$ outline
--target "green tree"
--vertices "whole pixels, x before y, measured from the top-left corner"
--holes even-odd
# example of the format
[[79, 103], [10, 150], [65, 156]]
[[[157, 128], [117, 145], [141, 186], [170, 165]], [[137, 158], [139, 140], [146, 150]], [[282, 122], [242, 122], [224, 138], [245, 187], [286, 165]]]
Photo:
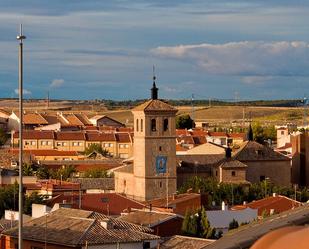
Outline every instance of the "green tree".
[[238, 221], [234, 219], [229, 223], [229, 226], [228, 230], [230, 230], [235, 229], [239, 227]]
[[38, 167], [38, 168], [36, 172], [36, 176], [40, 179], [49, 179], [51, 175], [49, 169], [45, 166], [42, 166]]
[[66, 165], [68, 166], [63, 166], [60, 168], [56, 170], [50, 170], [49, 173], [51, 177], [51, 178], [61, 180], [66, 180], [72, 176], [76, 171], [75, 167], [72, 165]]
[[7, 133], [1, 128], [0, 129], [0, 146], [4, 145], [8, 139], [9, 137]]
[[110, 176], [106, 170], [102, 169], [90, 169], [86, 171], [85, 172], [83, 176], [86, 178], [103, 178], [110, 177]]
[[203, 206], [200, 211], [200, 217], [201, 231], [200, 237], [208, 239], [213, 238], [215, 234], [215, 229], [211, 227], [207, 217], [206, 211], [205, 210]]
[[186, 211], [186, 212], [182, 225], [182, 233], [189, 236], [204, 238], [214, 238], [215, 236], [215, 229], [211, 228], [208, 220], [207, 217], [204, 207], [201, 207], [203, 208], [197, 210], [196, 212], [192, 212]]
[[260, 123], [259, 122], [255, 122], [252, 127], [253, 133], [253, 137], [255, 141], [262, 144], [269, 139], [273, 141], [276, 140], [276, 131], [275, 126], [271, 125], [271, 126], [262, 127]]
[[25, 163], [24, 165], [23, 163], [23, 169], [22, 167], [23, 173], [23, 175], [26, 176], [33, 176], [34, 174], [34, 170], [33, 166], [29, 163]]
[[256, 122], [252, 125], [253, 135], [254, 140], [258, 142], [259, 143], [263, 144], [265, 139], [264, 133], [264, 129], [263, 128], [260, 124], [259, 122]]
[[30, 194], [32, 195], [27, 196], [27, 195], [25, 196], [24, 205], [24, 213], [28, 215], [31, 215], [32, 211], [32, 204], [40, 204], [44, 203], [44, 198], [43, 196], [38, 194], [37, 192], [34, 192]]
[[181, 115], [176, 117], [176, 128], [179, 129], [190, 129], [194, 127], [194, 122], [191, 118], [190, 115], [186, 114], [185, 115]]
[[94, 152], [95, 152], [102, 155], [103, 156], [108, 156], [109, 154], [109, 152], [107, 150], [103, 149], [101, 145], [97, 143], [93, 143], [91, 144], [85, 149], [84, 153], [85, 155], [89, 155]]

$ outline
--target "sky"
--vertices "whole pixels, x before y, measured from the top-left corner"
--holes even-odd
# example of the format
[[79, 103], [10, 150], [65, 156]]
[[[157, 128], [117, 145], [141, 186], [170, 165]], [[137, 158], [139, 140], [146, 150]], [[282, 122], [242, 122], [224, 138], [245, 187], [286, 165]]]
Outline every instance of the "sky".
[[24, 32], [27, 38], [24, 42], [24, 98], [45, 98], [48, 91], [52, 99], [111, 99], [120, 100], [149, 98], [154, 64], [159, 90], [159, 97], [167, 99], [190, 99], [193, 93], [195, 99], [230, 99], [245, 100], [268, 99], [289, 99], [302, 98], [309, 95], [309, 0], [127, 0], [52, 0], [0, 0], [0, 98], [18, 97], [18, 43], [15, 38], [19, 31], [19, 24], [23, 22]]

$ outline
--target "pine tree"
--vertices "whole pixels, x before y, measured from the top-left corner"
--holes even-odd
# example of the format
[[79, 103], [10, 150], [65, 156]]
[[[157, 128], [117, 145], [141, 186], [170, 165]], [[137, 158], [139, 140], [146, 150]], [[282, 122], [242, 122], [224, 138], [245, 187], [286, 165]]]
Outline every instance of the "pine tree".
[[191, 214], [190, 214], [189, 210], [186, 210], [186, 211], [183, 222], [182, 221], [182, 226], [181, 230], [183, 234], [187, 234], [189, 224], [190, 220], [190, 218]]
[[208, 239], [214, 237], [215, 230], [212, 228], [211, 227], [207, 217], [206, 211], [205, 210], [203, 206], [200, 212], [200, 220], [202, 229], [202, 233], [200, 237]]

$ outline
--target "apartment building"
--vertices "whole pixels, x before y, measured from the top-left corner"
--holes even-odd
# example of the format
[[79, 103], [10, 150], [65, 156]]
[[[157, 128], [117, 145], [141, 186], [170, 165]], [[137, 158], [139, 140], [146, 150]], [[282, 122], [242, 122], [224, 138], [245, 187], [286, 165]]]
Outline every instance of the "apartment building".
[[[83, 131], [69, 131], [61, 132], [34, 130], [25, 130], [23, 133], [23, 148], [26, 150], [41, 150], [40, 156], [45, 151], [49, 151], [49, 155], [51, 150], [57, 151], [78, 152], [84, 152], [86, 148], [93, 144], [99, 144], [110, 153], [113, 157], [127, 158], [131, 157], [133, 152], [133, 141], [132, 134], [128, 133], [105, 133], [97, 131], [91, 131], [87, 132]], [[19, 141], [19, 132], [13, 132], [11, 138], [11, 144], [13, 148], [17, 148]]]

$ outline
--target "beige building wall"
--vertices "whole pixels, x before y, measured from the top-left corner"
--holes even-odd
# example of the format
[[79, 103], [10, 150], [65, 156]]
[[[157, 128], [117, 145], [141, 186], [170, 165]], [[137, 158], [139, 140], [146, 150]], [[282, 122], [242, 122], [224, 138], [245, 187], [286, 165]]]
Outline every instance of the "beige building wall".
[[220, 167], [220, 182], [222, 182], [233, 183], [233, 182], [237, 183], [246, 181], [246, 168], [224, 168]]
[[263, 177], [269, 178], [269, 181], [275, 184], [275, 185], [284, 186], [290, 186], [291, 184], [291, 165], [290, 160], [284, 160], [286, 161], [280, 160], [282, 161], [241, 161], [248, 166], [247, 171], [247, 180], [251, 182], [252, 183], [256, 183], [260, 182], [260, 178]]
[[[176, 165], [175, 122], [175, 113], [160, 112], [159, 109], [157, 112], [145, 114], [143, 111], [133, 111], [134, 119], [134, 171], [136, 194], [136, 199], [141, 200], [147, 200], [164, 197], [168, 194], [170, 195], [176, 192]], [[157, 173], [156, 168], [156, 160], [157, 156], [167, 156], [167, 173]], [[156, 130], [152, 132], [151, 127], [152, 118], [156, 120]], [[168, 129], [164, 132], [164, 119], [168, 119]]]
[[54, 149], [54, 140], [52, 139], [41, 139], [39, 140], [38, 141], [38, 149], [47, 150]]

